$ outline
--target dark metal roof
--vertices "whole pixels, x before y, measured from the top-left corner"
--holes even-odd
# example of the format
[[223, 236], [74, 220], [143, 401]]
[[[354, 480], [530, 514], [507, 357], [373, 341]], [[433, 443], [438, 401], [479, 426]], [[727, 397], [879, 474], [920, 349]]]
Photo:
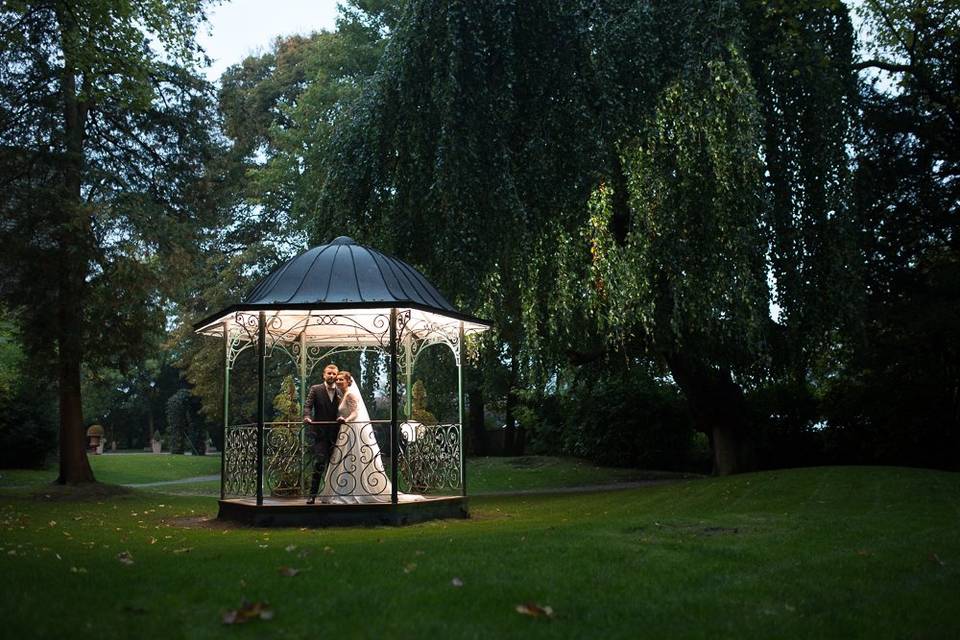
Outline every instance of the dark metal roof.
[[[358, 244], [350, 237], [342, 236], [336, 238], [328, 244], [315, 247], [289, 260], [259, 283], [241, 303], [224, 310], [221, 314], [236, 310], [361, 308], [384, 307], [411, 307], [488, 325], [488, 323], [457, 311], [422, 274], [405, 262], [386, 255], [372, 248]], [[212, 317], [197, 323], [198, 328], [209, 322]]]

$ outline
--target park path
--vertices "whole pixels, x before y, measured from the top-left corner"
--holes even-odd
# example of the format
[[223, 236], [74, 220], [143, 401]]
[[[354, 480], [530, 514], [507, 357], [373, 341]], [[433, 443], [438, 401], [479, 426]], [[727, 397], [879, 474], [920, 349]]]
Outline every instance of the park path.
[[[517, 490], [470, 492], [469, 497], [492, 496], [514, 496], [560, 494], [582, 493], [623, 490], [678, 482], [689, 478], [671, 478], [667, 479], [647, 480], [602, 484], [582, 485], [564, 487], [554, 487]], [[144, 483], [134, 483], [121, 485], [132, 488], [146, 488], [214, 481], [220, 480], [220, 475], [207, 475], [173, 480]]]
[[142, 488], [157, 487], [171, 485], [197, 483], [201, 482], [216, 481], [220, 479], [220, 474], [212, 475], [198, 476], [174, 480], [150, 482], [146, 483], [126, 483], [121, 486], [133, 488]]

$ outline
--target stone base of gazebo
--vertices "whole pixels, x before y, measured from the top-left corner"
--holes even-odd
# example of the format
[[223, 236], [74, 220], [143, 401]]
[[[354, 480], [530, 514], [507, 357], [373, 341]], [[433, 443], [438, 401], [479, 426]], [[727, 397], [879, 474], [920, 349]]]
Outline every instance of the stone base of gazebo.
[[304, 498], [264, 498], [263, 504], [258, 506], [253, 498], [223, 499], [219, 501], [218, 519], [258, 527], [291, 527], [370, 526], [383, 525], [400, 526], [438, 519], [468, 518], [467, 498], [462, 496], [420, 498], [415, 501], [401, 501], [397, 504], [387, 503], [345, 504], [305, 504]]

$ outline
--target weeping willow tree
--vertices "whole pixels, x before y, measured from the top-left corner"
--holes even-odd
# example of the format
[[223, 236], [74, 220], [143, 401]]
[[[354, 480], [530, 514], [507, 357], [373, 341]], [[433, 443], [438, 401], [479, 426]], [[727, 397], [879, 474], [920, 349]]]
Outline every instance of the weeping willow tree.
[[847, 349], [849, 341], [858, 334], [857, 321], [863, 299], [857, 247], [861, 245], [856, 235], [858, 224], [852, 203], [850, 171], [855, 130], [856, 76], [852, 71], [854, 39], [848, 11], [838, 2], [815, 0], [769, 3], [752, 0], [743, 3], [743, 21], [749, 26], [742, 41], [762, 116], [762, 148], [767, 219], [771, 233], [769, 267], [777, 316], [771, 338], [775, 343], [773, 370], [789, 384], [802, 386], [836, 368], [837, 355]]
[[505, 395], [508, 425], [517, 399], [514, 391], [526, 385], [535, 336], [523, 329], [521, 307], [526, 303], [528, 261], [542, 234], [563, 221], [580, 217], [600, 151], [597, 114], [602, 96], [596, 93], [589, 69], [590, 41], [577, 3], [497, 1], [473, 3], [422, 0], [410, 2], [384, 53], [377, 72], [328, 146], [324, 191], [317, 222], [318, 230], [330, 219], [344, 220], [349, 233], [419, 267], [459, 307], [495, 320], [495, 329], [479, 356], [485, 379], [478, 385], [477, 369], [468, 378], [472, 408], [481, 405], [480, 385]]
[[[319, 220], [340, 217], [357, 237], [377, 243], [423, 269], [461, 307], [496, 321], [480, 368], [490, 387], [507, 390], [508, 426], [514, 388], [541, 388], [565, 363], [597, 361], [628, 344], [635, 355], [658, 361], [684, 393], [701, 429], [712, 437], [718, 473], [732, 473], [750, 466], [750, 438], [756, 425], [745, 393], [778, 373], [774, 363], [787, 360], [802, 379], [836, 327], [836, 301], [849, 299], [843, 289], [849, 258], [844, 245], [850, 215], [845, 203], [845, 146], [850, 130], [850, 28], [843, 6], [833, 2], [635, 1], [511, 0], [483, 3], [422, 0], [409, 2], [374, 76], [328, 144]], [[777, 302], [782, 313], [772, 319], [770, 302]]]
[[744, 60], [731, 44], [700, 67], [690, 67], [664, 90], [647, 126], [636, 139], [624, 145], [622, 152], [628, 179], [629, 205], [633, 213], [632, 226], [622, 247], [611, 232], [614, 192], [603, 186], [596, 191], [591, 217], [592, 269], [600, 309], [610, 327], [619, 332], [641, 332], [651, 354], [662, 359], [687, 398], [696, 423], [712, 437], [719, 473], [735, 472], [750, 461], [744, 446], [750, 420], [738, 378], [762, 375], [766, 364], [765, 332], [769, 315], [765, 262], [768, 240], [764, 220], [759, 107]]
[[849, 65], [852, 47], [849, 20], [841, 5], [819, 2], [718, 4], [712, 12], [693, 12], [687, 34], [699, 36], [677, 50], [686, 57], [677, 75], [659, 94], [654, 112], [637, 123], [635, 135], [620, 146], [627, 179], [626, 196], [632, 224], [624, 242], [616, 242], [617, 189], [605, 184], [597, 190], [587, 236], [591, 242], [594, 298], [598, 314], [614, 342], [638, 337], [649, 353], [662, 361], [685, 395], [697, 426], [711, 437], [716, 472], [726, 474], [753, 467], [751, 440], [764, 421], [748, 404], [746, 393], [784, 377], [801, 386], [815, 383], [814, 363], [822, 367], [849, 331], [858, 300], [853, 216], [849, 206], [847, 173], [854, 85]]

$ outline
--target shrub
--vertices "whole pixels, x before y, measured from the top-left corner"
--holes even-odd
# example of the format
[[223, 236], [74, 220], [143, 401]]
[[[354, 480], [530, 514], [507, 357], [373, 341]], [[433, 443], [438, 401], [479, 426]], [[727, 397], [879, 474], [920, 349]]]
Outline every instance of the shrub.
[[421, 380], [417, 380], [412, 387], [412, 407], [411, 416], [412, 420], [419, 422], [425, 425], [434, 425], [438, 422], [435, 416], [427, 410], [427, 392], [424, 384]]
[[665, 469], [682, 469], [699, 468], [702, 464], [702, 447], [697, 447], [694, 430], [684, 402], [674, 386], [655, 380], [644, 370], [638, 369], [609, 372], [596, 369], [588, 384], [571, 386], [556, 396], [543, 398], [535, 403], [525, 401], [525, 410], [517, 413], [531, 436], [531, 449], [536, 452], [569, 455], [586, 458], [603, 465]]
[[[30, 397], [30, 393], [27, 389], [28, 385], [24, 385], [14, 397], [0, 400], [0, 468], [39, 468], [44, 466], [48, 455], [57, 447], [57, 426], [54, 417], [46, 411], [38, 409], [44, 405], [36, 398]], [[37, 385], [35, 389], [43, 388]]]

